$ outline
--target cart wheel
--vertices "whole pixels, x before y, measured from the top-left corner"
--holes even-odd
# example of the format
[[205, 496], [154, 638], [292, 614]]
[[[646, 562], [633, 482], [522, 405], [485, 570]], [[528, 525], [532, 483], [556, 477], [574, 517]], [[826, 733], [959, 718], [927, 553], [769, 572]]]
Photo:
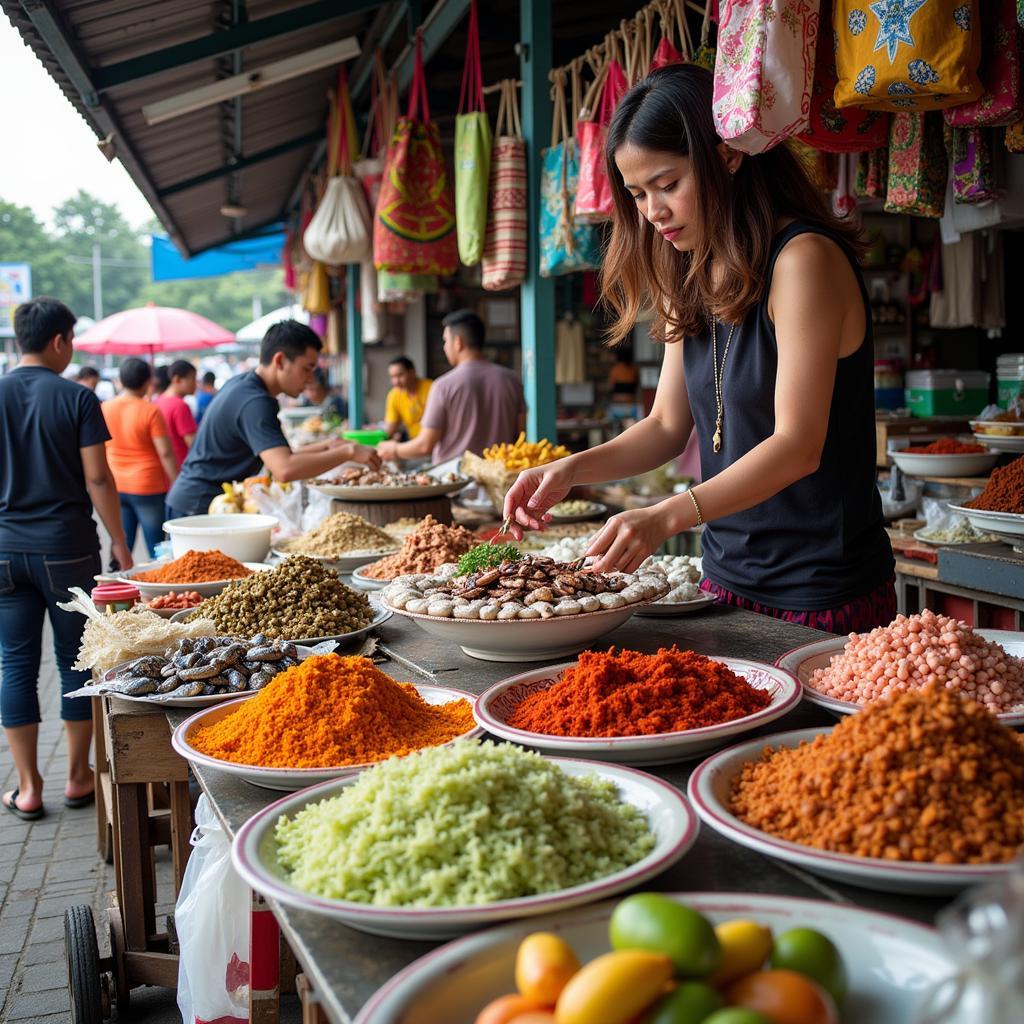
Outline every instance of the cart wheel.
[[101, 991], [99, 952], [92, 911], [88, 905], [76, 905], [66, 910], [64, 919], [65, 939], [65, 950], [70, 994], [72, 1024], [102, 1024], [103, 1019]]
[[130, 987], [127, 980], [124, 959], [126, 950], [120, 908], [115, 904], [108, 909], [109, 928], [113, 981], [113, 994], [119, 1019], [123, 1019], [128, 1015], [130, 1004]]

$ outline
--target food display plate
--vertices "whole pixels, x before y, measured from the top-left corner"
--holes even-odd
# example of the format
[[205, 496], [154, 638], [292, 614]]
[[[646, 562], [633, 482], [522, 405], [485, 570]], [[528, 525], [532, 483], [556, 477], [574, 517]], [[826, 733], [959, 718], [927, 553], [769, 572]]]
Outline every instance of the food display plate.
[[[137, 574], [158, 569], [169, 564], [172, 559], [167, 559], [143, 564], [123, 572], [101, 574], [96, 577], [97, 580], [112, 580], [129, 582], [137, 588], [145, 601], [171, 592], [194, 591], [204, 598], [219, 595], [229, 584], [240, 581], [236, 579], [211, 581], [196, 583], [168, 583], [146, 582], [136, 579]], [[274, 567], [266, 563], [258, 562], [244, 562], [245, 567], [255, 572], [266, 571]]]
[[1017, 437], [1024, 439], [1024, 422], [992, 420], [972, 420], [968, 423], [976, 436], [989, 438], [994, 437], [1004, 438], [1008, 436]]
[[[116, 699], [152, 705], [159, 708], [206, 708], [216, 705], [223, 705], [233, 700], [244, 699], [254, 696], [257, 691], [230, 692], [225, 689], [222, 693], [205, 696], [154, 699], [153, 695], [131, 696], [120, 694], [108, 694]], [[109, 682], [113, 680], [118, 670], [129, 662], [125, 662], [110, 669], [100, 677], [100, 682]], [[297, 655], [300, 661], [308, 657], [313, 653], [310, 646], [296, 644]]]
[[1015, 543], [1021, 543], [1024, 536], [1024, 514], [998, 512], [971, 508], [950, 504], [949, 509], [954, 512], [964, 515], [976, 530], [1014, 539]]
[[[371, 601], [371, 606], [375, 615], [369, 624], [357, 630], [344, 634], [313, 638], [288, 638], [292, 643], [309, 647], [328, 641], [334, 641], [343, 646], [363, 637], [392, 617], [393, 611], [389, 608], [385, 608], [375, 602]], [[171, 617], [171, 621], [184, 621], [195, 609], [185, 609]]]
[[690, 614], [704, 610], [715, 603], [716, 599], [712, 594], [702, 593], [701, 596], [690, 601], [680, 602], [667, 602], [661, 601], [648, 604], [639, 609], [637, 614], [644, 617], [675, 617]]
[[[849, 971], [849, 993], [843, 1008], [843, 1020], [877, 1024], [904, 1024], [912, 1019], [925, 991], [959, 970], [940, 936], [934, 929], [887, 914], [825, 901], [740, 892], [728, 893], [689, 892], [664, 894], [708, 917], [714, 925], [736, 918], [754, 920], [778, 934], [796, 926], [818, 929], [836, 944]], [[556, 915], [492, 928], [457, 940], [424, 955], [390, 979], [367, 1001], [354, 1024], [472, 1024], [480, 1010], [491, 1000], [515, 991], [514, 966], [517, 946], [530, 933], [543, 930], [556, 933], [569, 943], [583, 963], [609, 951], [608, 926], [615, 902], [609, 901]], [[947, 1024], [974, 1024], [969, 1015], [952, 1016]]]
[[362, 570], [374, 563], [371, 562], [363, 562], [360, 566], [354, 569], [351, 574], [351, 578], [354, 586], [359, 589], [366, 591], [375, 592], [383, 589], [393, 581], [389, 580], [377, 579], [363, 575]]
[[463, 478], [453, 482], [424, 485], [410, 485], [390, 487], [384, 486], [356, 486], [321, 483], [309, 483], [310, 487], [334, 499], [342, 501], [394, 501], [435, 497], [453, 494], [463, 489], [471, 483], [469, 479]]
[[749, 682], [752, 687], [769, 691], [772, 703], [763, 710], [734, 721], [695, 729], [653, 735], [586, 738], [539, 734], [508, 725], [508, 719], [520, 702], [534, 693], [548, 690], [564, 671], [576, 665], [575, 661], [532, 670], [498, 682], [475, 699], [474, 712], [477, 722], [491, 734], [553, 755], [586, 758], [638, 766], [666, 764], [699, 756], [722, 745], [731, 738], [778, 719], [800, 701], [800, 688], [795, 677], [785, 670], [759, 662], [724, 657], [715, 659]]
[[596, 502], [591, 503], [593, 507], [588, 512], [566, 515], [559, 515], [552, 513], [550, 522], [554, 525], [565, 524], [590, 521], [604, 516], [608, 511], [608, 506], [602, 503]]
[[[381, 558], [394, 554], [400, 550], [398, 545], [385, 550], [375, 551], [364, 551], [351, 552], [337, 558], [329, 558], [324, 556], [310, 555], [304, 556], [312, 558], [338, 574], [348, 574], [358, 567]], [[282, 560], [294, 553], [276, 547], [272, 552]]]
[[961, 477], [978, 475], [986, 473], [994, 466], [999, 457], [997, 453], [929, 454], [910, 454], [895, 450], [891, 455], [894, 463], [907, 475], [920, 477], [927, 476]]
[[662, 780], [630, 768], [587, 761], [553, 759], [568, 775], [593, 776], [615, 783], [623, 800], [643, 811], [657, 840], [654, 849], [635, 864], [604, 878], [564, 890], [475, 906], [428, 908], [383, 907], [311, 895], [290, 885], [276, 860], [274, 830], [280, 815], [293, 816], [307, 805], [339, 794], [354, 778], [337, 779], [282, 799], [255, 814], [237, 833], [232, 848], [232, 860], [240, 875], [255, 891], [296, 909], [324, 915], [368, 933], [406, 939], [445, 939], [501, 921], [566, 910], [631, 889], [666, 870], [687, 852], [697, 838], [699, 823], [681, 792]]
[[792, 748], [831, 732], [831, 728], [812, 728], [770, 735], [743, 742], [712, 755], [698, 766], [690, 777], [688, 795], [702, 821], [724, 837], [746, 848], [832, 880], [869, 889], [906, 895], [956, 895], [969, 886], [999, 878], [1011, 869], [1011, 863], [987, 865], [950, 865], [869, 858], [822, 850], [778, 838], [743, 822], [727, 809], [733, 782], [746, 762], [759, 760], [764, 747]]
[[1024, 452], [1024, 436], [1017, 436], [982, 434], [975, 433], [974, 437], [977, 442], [983, 444], [993, 452], [1019, 454]]
[[[395, 613], [411, 619], [427, 632], [447, 642], [457, 644], [466, 655], [482, 660], [500, 662], [516, 662], [549, 660], [577, 652], [599, 637], [619, 626], [645, 604], [638, 603], [619, 608], [541, 619], [493, 621], [455, 619], [394, 609]], [[391, 607], [382, 599], [384, 608]]]
[[[810, 681], [814, 671], [827, 667], [834, 656], [841, 653], [848, 641], [848, 637], [835, 637], [798, 647], [784, 654], [777, 660], [776, 665], [795, 676], [801, 684], [803, 696], [810, 702], [818, 705], [837, 715], [852, 714], [862, 709], [860, 704], [831, 697], [814, 688]], [[1008, 654], [1020, 658], [1024, 657], [1024, 633], [1010, 630], [976, 629], [976, 633], [984, 639], [999, 644]], [[1018, 711], [1002, 713], [996, 717], [1002, 724], [1011, 727], [1024, 727], [1024, 705]]]
[[[239, 695], [240, 699], [196, 714], [181, 723], [172, 735], [172, 745], [176, 752], [189, 761], [202, 766], [235, 775], [256, 786], [277, 791], [294, 792], [323, 782], [357, 775], [375, 762], [331, 768], [307, 768], [289, 769], [254, 766], [226, 761], [201, 753], [192, 746], [190, 738], [197, 729], [215, 724], [237, 710], [235, 704], [255, 696], [251, 693]], [[472, 704], [475, 698], [472, 693], [452, 688], [414, 683], [418, 693], [428, 704], [441, 705], [463, 698]], [[470, 738], [480, 736], [482, 731], [478, 726], [457, 738]]]
[[972, 544], [991, 543], [992, 541], [979, 538], [973, 540], [956, 542], [935, 540], [924, 535], [929, 532], [924, 528], [913, 532], [912, 537], [916, 540], [933, 547], [949, 547], [962, 546], [968, 544]]

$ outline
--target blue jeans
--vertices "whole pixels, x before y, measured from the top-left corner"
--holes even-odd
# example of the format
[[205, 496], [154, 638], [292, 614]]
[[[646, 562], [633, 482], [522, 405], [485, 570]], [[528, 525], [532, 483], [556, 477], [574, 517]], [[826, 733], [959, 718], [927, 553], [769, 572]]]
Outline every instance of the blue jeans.
[[119, 492], [122, 524], [125, 533], [127, 546], [130, 551], [134, 548], [138, 528], [141, 524], [143, 535], [150, 557], [155, 558], [157, 545], [163, 540], [163, 528], [166, 494], [138, 495]]
[[[70, 600], [69, 587], [77, 586], [89, 593], [101, 566], [99, 552], [83, 555], [52, 555], [0, 552], [0, 659], [3, 663], [0, 678], [0, 721], [7, 728], [40, 723], [38, 679], [42, 650], [42, 633], [45, 615], [49, 612], [62, 695], [89, 683], [91, 673], [73, 669], [86, 620], [81, 614], [57, 609], [57, 602]], [[60, 715], [64, 721], [85, 721], [91, 719], [91, 702], [86, 698], [62, 698]]]

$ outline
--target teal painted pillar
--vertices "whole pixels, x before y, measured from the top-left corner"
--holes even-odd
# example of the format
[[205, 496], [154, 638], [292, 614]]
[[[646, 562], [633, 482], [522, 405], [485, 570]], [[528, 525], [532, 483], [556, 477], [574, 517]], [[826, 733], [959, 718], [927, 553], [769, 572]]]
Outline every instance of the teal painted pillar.
[[364, 354], [361, 319], [358, 307], [360, 287], [360, 267], [357, 263], [346, 266], [346, 333], [348, 364], [347, 397], [349, 412], [349, 429], [360, 429], [364, 423], [364, 405], [363, 382]]
[[552, 108], [548, 75], [552, 65], [551, 0], [520, 0], [522, 107], [522, 124], [528, 152], [529, 218], [528, 275], [521, 288], [521, 337], [523, 382], [528, 410], [527, 429], [529, 439], [535, 441], [545, 437], [554, 442], [556, 433], [555, 332], [554, 280], [539, 276], [539, 233], [541, 149], [550, 144]]

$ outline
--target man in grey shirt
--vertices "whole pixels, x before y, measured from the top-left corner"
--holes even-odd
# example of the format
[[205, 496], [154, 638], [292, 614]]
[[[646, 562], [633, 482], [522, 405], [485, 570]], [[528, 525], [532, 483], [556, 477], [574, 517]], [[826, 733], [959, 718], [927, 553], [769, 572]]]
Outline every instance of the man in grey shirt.
[[491, 444], [514, 441], [525, 426], [525, 403], [521, 381], [515, 373], [486, 359], [483, 354], [484, 326], [479, 316], [466, 308], [448, 314], [443, 321], [444, 354], [453, 368], [436, 379], [429, 394], [419, 434], [407, 442], [383, 441], [376, 448], [383, 460], [429, 457], [435, 465], [461, 456], [468, 450], [478, 454]]

